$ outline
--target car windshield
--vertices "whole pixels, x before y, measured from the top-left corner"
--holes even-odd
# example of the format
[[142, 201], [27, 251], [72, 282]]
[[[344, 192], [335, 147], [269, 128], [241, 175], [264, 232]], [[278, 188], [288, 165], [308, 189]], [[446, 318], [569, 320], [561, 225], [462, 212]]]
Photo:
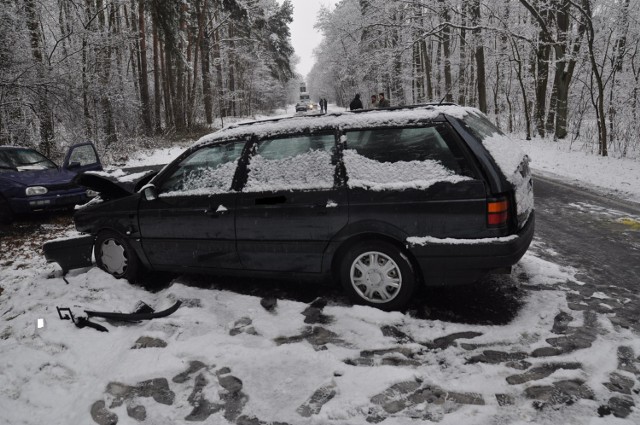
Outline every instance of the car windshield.
[[0, 169], [8, 170], [7, 169], [20, 171], [33, 170], [53, 169], [57, 168], [56, 164], [35, 150], [27, 149], [6, 149], [0, 150]]
[[504, 135], [504, 133], [497, 127], [484, 115], [472, 112], [465, 115], [465, 116], [462, 120], [465, 125], [476, 137], [482, 141], [494, 135]]

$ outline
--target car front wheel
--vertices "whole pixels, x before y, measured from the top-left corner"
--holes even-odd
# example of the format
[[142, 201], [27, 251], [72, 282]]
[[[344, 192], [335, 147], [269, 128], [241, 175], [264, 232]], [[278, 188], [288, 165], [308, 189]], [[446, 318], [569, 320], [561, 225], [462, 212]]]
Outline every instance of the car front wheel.
[[412, 266], [405, 254], [393, 245], [383, 241], [364, 241], [356, 244], [348, 250], [341, 263], [340, 270], [340, 280], [345, 290], [355, 302], [379, 308], [383, 310], [398, 310], [406, 307], [415, 291], [416, 285], [416, 280]]
[[133, 249], [126, 240], [118, 233], [111, 231], [103, 231], [98, 234], [94, 246], [97, 265], [103, 270], [117, 278], [124, 278], [133, 283], [135, 282], [138, 274], [139, 266], [139, 261]]

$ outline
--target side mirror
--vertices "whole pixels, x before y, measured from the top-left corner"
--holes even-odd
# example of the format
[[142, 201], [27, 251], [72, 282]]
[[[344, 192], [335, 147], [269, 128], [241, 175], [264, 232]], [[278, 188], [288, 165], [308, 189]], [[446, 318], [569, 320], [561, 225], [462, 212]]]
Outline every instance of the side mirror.
[[144, 198], [148, 201], [152, 201], [157, 199], [158, 198], [157, 194], [157, 190], [154, 184], [147, 184], [140, 189], [143, 194]]
[[81, 166], [80, 162], [71, 162], [65, 167], [70, 170], [78, 168]]

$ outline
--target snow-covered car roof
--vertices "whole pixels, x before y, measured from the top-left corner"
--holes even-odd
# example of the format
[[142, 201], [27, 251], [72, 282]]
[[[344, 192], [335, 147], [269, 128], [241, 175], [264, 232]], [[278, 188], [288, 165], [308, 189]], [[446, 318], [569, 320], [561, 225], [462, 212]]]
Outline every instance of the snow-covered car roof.
[[468, 113], [480, 113], [478, 109], [453, 105], [427, 105], [403, 108], [382, 110], [363, 110], [355, 112], [347, 112], [310, 116], [297, 116], [251, 122], [231, 125], [211, 134], [204, 136], [196, 142], [196, 146], [229, 139], [257, 135], [264, 137], [274, 135], [317, 130], [329, 127], [336, 127], [344, 130], [351, 129], [378, 127], [401, 126], [413, 122], [436, 119], [443, 114], [462, 119]]

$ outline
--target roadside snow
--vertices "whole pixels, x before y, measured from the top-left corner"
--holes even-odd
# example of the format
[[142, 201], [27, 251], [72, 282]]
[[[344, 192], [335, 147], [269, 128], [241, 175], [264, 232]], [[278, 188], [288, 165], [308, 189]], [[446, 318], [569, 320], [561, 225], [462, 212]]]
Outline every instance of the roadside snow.
[[511, 136], [521, 149], [527, 153], [531, 160], [530, 166], [536, 174], [565, 180], [570, 184], [596, 189], [623, 199], [640, 203], [640, 160], [627, 158], [602, 157], [579, 150], [579, 146], [576, 142], [573, 147], [569, 141], [554, 142], [549, 140], [535, 139], [528, 141]]
[[[101, 399], [121, 423], [136, 423], [127, 415], [127, 406], [144, 406], [149, 424], [184, 424], [193, 407], [193, 393], [197, 372], [181, 383], [172, 380], [196, 360], [206, 365], [200, 372], [207, 384], [200, 390], [207, 401], [223, 402], [225, 393], [217, 379], [226, 367], [240, 382], [246, 401], [241, 413], [268, 423], [278, 421], [293, 424], [367, 424], [367, 414], [380, 407], [371, 401], [391, 387], [404, 382], [418, 382], [483, 399], [483, 405], [431, 404], [416, 406], [412, 414], [436, 418], [445, 424], [534, 423], [539, 424], [568, 423], [570, 418], [582, 423], [601, 423], [593, 413], [609, 394], [601, 384], [604, 377], [592, 372], [599, 370], [616, 370], [614, 351], [621, 343], [640, 351], [640, 341], [627, 331], [608, 331], [590, 348], [563, 356], [562, 361], [581, 361], [583, 369], [562, 369], [534, 384], [547, 385], [558, 379], [584, 379], [595, 392], [595, 400], [584, 400], [558, 410], [537, 411], [520, 393], [532, 383], [509, 385], [504, 378], [519, 372], [505, 365], [471, 362], [470, 357], [508, 344], [513, 351], [529, 351], [547, 344], [557, 312], [568, 310], [564, 292], [550, 289], [529, 292], [520, 313], [508, 325], [479, 325], [418, 319], [397, 312], [387, 313], [369, 307], [329, 305], [322, 312], [332, 318], [329, 324], [310, 327], [302, 314], [307, 304], [280, 298], [274, 313], [263, 309], [257, 297], [219, 289], [194, 287], [180, 277], [169, 287], [154, 294], [94, 268], [74, 270], [68, 276], [69, 286], [40, 258], [34, 258], [25, 269], [3, 268], [0, 274], [4, 289], [1, 299], [3, 321], [0, 327], [0, 378], [0, 410], [5, 424], [63, 423], [69, 425], [92, 423], [89, 409]], [[58, 319], [55, 307], [70, 307], [77, 316], [85, 309], [130, 312], [139, 299], [160, 310], [181, 299], [184, 306], [167, 318], [121, 326], [95, 319], [109, 329], [108, 333], [74, 327], [71, 322]], [[109, 407], [115, 399], [106, 389], [110, 383], [129, 385], [164, 377], [175, 396], [170, 407], [141, 396], [123, 405]], [[575, 280], [572, 272], [527, 253], [516, 271], [537, 277], [543, 269], [546, 282]], [[471, 349], [455, 344], [440, 350], [427, 350], [422, 344], [454, 333], [474, 331], [480, 335], [460, 340], [479, 348]], [[302, 407], [322, 387], [335, 394], [310, 417], [301, 416]], [[393, 353], [399, 342], [380, 331], [383, 326], [396, 326], [417, 342], [400, 345], [405, 354]], [[301, 337], [305, 330], [322, 328], [335, 335], [321, 347]], [[165, 348], [132, 349], [141, 335], [160, 339], [168, 343]], [[389, 355], [374, 355], [370, 366], [352, 364], [363, 352], [392, 350]], [[411, 411], [402, 411], [384, 421], [391, 424], [415, 424]], [[499, 406], [494, 395], [507, 394], [514, 398], [515, 405]], [[206, 423], [231, 424], [220, 412], [212, 414]], [[631, 424], [640, 419], [637, 411], [620, 424]], [[394, 365], [394, 361], [407, 361], [410, 352], [413, 363]], [[546, 364], [547, 359], [528, 359], [538, 365]], [[44, 319], [44, 327], [37, 328], [39, 319]], [[237, 323], [252, 324], [250, 330]]]

